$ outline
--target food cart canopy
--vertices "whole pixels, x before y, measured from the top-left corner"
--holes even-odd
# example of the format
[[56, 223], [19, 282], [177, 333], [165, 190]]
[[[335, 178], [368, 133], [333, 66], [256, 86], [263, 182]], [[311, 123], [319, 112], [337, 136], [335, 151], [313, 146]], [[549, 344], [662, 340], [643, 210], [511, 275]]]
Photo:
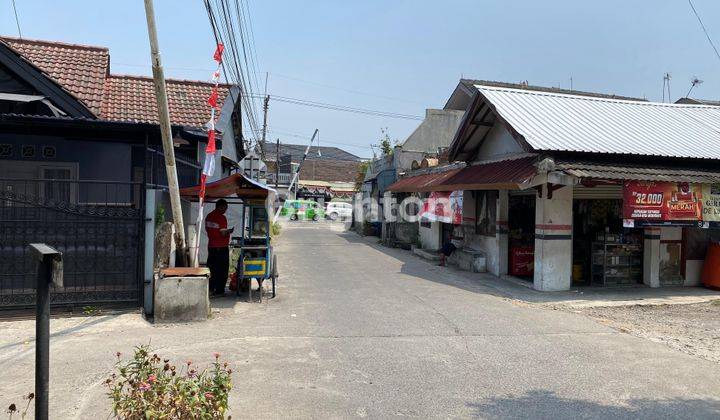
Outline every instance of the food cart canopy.
[[[229, 176], [213, 182], [206, 184], [205, 201], [213, 201], [222, 198], [261, 199], [265, 199], [271, 194], [275, 194], [276, 191], [264, 184], [249, 178], [240, 173], [236, 173]], [[182, 197], [191, 201], [198, 201], [200, 185], [181, 189], [180, 194]]]

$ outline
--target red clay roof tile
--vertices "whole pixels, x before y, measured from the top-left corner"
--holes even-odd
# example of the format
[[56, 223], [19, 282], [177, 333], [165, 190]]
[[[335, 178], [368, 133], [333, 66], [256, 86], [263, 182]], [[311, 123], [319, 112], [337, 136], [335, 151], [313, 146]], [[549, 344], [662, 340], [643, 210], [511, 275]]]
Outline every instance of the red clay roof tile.
[[[98, 118], [117, 121], [158, 123], [158, 115], [153, 81], [151, 77], [139, 76], [113, 75], [109, 74], [109, 49], [102, 47], [69, 44], [57, 42], [0, 37], [3, 41], [86, 105]], [[171, 124], [198, 127], [203, 127], [210, 117], [210, 111], [207, 100], [212, 88], [212, 84], [200, 81], [166, 79], [171, 120]], [[230, 86], [222, 84], [219, 89], [219, 105], [221, 106], [229, 91]]]

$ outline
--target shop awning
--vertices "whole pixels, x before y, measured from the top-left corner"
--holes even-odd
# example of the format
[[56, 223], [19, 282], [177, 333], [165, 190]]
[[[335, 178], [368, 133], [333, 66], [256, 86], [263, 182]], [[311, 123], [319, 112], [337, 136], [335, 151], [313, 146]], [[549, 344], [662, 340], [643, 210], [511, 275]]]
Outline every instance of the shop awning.
[[388, 186], [387, 190], [394, 192], [417, 192], [440, 191], [445, 191], [442, 189], [434, 189], [445, 180], [457, 174], [462, 169], [458, 168], [455, 168], [444, 171], [432, 172], [419, 175], [402, 178]]
[[[246, 177], [240, 173], [236, 173], [225, 178], [206, 184], [206, 201], [211, 201], [222, 198], [261, 199], [265, 199], [270, 193], [274, 194], [275, 190], [259, 182]], [[198, 201], [198, 197], [200, 186], [194, 186], [179, 190], [182, 197], [191, 201]]]
[[[523, 158], [505, 160], [469, 166], [463, 169], [453, 176], [443, 182], [439, 187], [446, 191], [455, 190], [479, 190], [502, 189], [515, 190], [527, 188], [526, 184], [532, 180], [537, 174], [537, 169], [535, 165], [537, 158], [536, 156], [521, 157]], [[440, 189], [435, 189], [435, 191], [440, 191]]]
[[484, 163], [438, 173], [431, 173], [400, 179], [389, 187], [390, 192], [419, 192], [442, 191], [503, 189], [515, 190], [527, 188], [527, 184], [537, 173], [537, 169], [534, 165], [537, 156], [527, 156], [520, 158]]
[[694, 169], [689, 168], [655, 167], [651, 167], [636, 165], [624, 165], [589, 162], [562, 162], [556, 162], [555, 167], [570, 175], [583, 179], [629, 180], [668, 182], [711, 183], [720, 183], [720, 172]]

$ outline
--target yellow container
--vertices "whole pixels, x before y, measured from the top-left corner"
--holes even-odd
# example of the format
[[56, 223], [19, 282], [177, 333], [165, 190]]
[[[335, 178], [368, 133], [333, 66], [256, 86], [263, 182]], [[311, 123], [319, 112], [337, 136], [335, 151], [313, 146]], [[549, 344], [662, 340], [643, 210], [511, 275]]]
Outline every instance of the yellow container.
[[266, 273], [266, 259], [262, 258], [260, 259], [245, 259], [243, 266], [244, 267], [243, 274], [245, 276], [264, 276]]
[[583, 280], [583, 265], [581, 264], [574, 264], [572, 268], [572, 280], [575, 282], [579, 282]]

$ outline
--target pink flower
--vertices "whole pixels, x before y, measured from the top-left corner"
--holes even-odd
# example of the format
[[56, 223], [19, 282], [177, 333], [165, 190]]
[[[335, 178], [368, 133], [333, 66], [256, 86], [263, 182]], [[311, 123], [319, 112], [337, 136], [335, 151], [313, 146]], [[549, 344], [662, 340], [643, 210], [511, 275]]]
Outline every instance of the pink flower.
[[220, 353], [216, 352], [214, 353], [213, 354], [215, 358], [215, 359], [219, 359], [220, 355]]
[[151, 386], [150, 384], [146, 382], [142, 382], [139, 386], [138, 389], [143, 392], [146, 391], [150, 390]]
[[204, 395], [206, 399], [213, 399], [214, 397], [214, 395], [210, 392], [206, 392]]
[[154, 374], [150, 374], [148, 378], [148, 382], [151, 384], [155, 383], [155, 382], [157, 379], [156, 375]]

